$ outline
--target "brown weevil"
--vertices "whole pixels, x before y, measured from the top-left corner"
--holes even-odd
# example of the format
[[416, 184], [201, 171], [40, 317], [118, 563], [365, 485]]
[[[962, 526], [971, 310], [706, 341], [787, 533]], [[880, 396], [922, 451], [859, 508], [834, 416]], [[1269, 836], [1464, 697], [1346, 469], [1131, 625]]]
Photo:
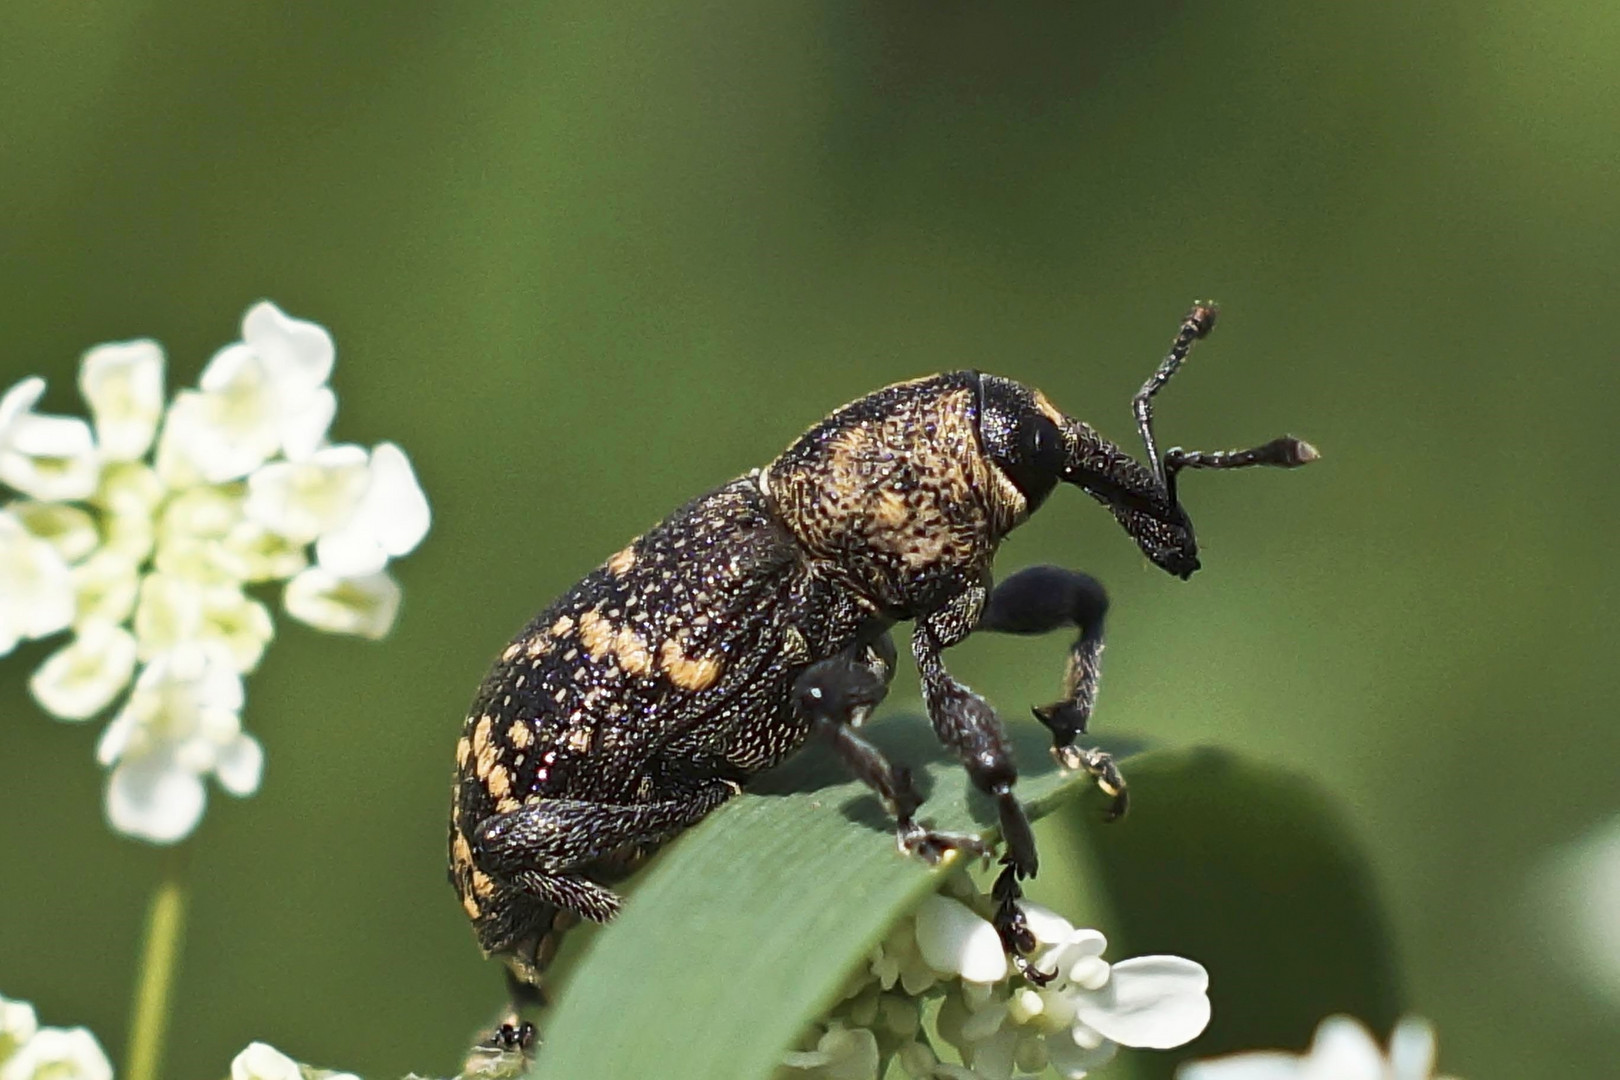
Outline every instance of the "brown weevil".
[[[1026, 569], [992, 586], [991, 563], [1001, 540], [1040, 506], [1060, 480], [1101, 502], [1154, 564], [1184, 580], [1200, 567], [1192, 525], [1176, 494], [1182, 470], [1304, 465], [1318, 456], [1309, 444], [1288, 436], [1239, 452], [1159, 451], [1153, 432], [1152, 401], [1215, 322], [1216, 307], [1198, 303], [1186, 316], [1167, 356], [1134, 399], [1134, 417], [1147, 451], [1145, 465], [1025, 385], [970, 369], [887, 386], [834, 412], [767, 465], [690, 502], [607, 560], [532, 621], [503, 652], [481, 687], [459, 738], [449, 835], [450, 877], [484, 951], [505, 959], [516, 995], [534, 997], [563, 930], [581, 918], [606, 922], [620, 906], [612, 887], [647, 853], [741, 791], [746, 782], [819, 735], [894, 812], [900, 848], [931, 860], [953, 848], [981, 851], [977, 837], [937, 833], [916, 818], [921, 800], [904, 765], [892, 763], [856, 730], [885, 691], [895, 666], [891, 626], [912, 620], [911, 646], [933, 730], [997, 807], [1005, 851], [995, 888], [997, 931], [1026, 978], [1046, 978], [1024, 959], [1034, 943], [1016, 902], [1038, 862], [1006, 736], [991, 706], [948, 673], [941, 654], [977, 630], [1031, 634], [1076, 627], [1062, 701], [1036, 709], [1063, 767], [1088, 771], [1123, 813], [1126, 785], [1107, 753], [1079, 746], [1095, 701], [1107, 598], [1097, 580], [1052, 566]], [[529, 1040], [514, 1020], [498, 1038]]]

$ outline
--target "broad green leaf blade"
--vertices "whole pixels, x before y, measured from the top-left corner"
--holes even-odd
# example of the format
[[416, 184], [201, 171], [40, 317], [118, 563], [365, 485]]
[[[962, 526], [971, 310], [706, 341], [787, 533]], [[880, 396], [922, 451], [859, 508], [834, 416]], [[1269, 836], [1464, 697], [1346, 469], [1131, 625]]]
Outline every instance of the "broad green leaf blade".
[[1210, 970], [1213, 1019], [1204, 1036], [1176, 1052], [1132, 1054], [1136, 1077], [1169, 1077], [1178, 1061], [1251, 1048], [1303, 1049], [1320, 1019], [1337, 1011], [1354, 1015], [1385, 1036], [1402, 1006], [1396, 965], [1369, 868], [1336, 809], [1318, 783], [1294, 773], [1214, 749], [1146, 753], [1131, 762], [1132, 813], [1119, 825], [1099, 825], [1092, 815], [1065, 809], [1050, 831], [1080, 844], [1108, 907], [1112, 957], [1168, 952], [1198, 960]]
[[[533, 1076], [550, 1080], [657, 1077], [661, 1080], [760, 1080], [774, 1069], [784, 1048], [834, 1001], [850, 970], [878, 942], [890, 924], [937, 886], [940, 873], [896, 852], [892, 822], [874, 797], [818, 748], [812, 748], [680, 838], [636, 886], [618, 921], [604, 930], [575, 969], [554, 1011], [541, 1019], [543, 1044]], [[971, 791], [962, 768], [945, 758], [924, 719], [893, 716], [866, 732], [895, 762], [913, 765], [928, 799], [922, 815], [939, 829], [994, 833], [993, 806]], [[1033, 817], [1048, 812], [1075, 789], [1092, 786], [1088, 776], [1062, 775], [1049, 758], [1045, 731], [1025, 724], [1013, 736], [1023, 773], [1018, 791]]]

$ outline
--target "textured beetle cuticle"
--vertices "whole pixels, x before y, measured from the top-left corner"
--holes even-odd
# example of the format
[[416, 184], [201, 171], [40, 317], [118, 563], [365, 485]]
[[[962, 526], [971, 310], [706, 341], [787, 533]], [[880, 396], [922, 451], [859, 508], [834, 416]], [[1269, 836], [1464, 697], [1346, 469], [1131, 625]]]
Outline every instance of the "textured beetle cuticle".
[[[1198, 569], [1197, 542], [1176, 487], [1185, 470], [1302, 465], [1317, 456], [1312, 446], [1287, 436], [1242, 452], [1158, 451], [1151, 404], [1214, 322], [1214, 305], [1199, 304], [1185, 318], [1169, 352], [1132, 403], [1147, 464], [1058, 409], [1043, 393], [1001, 377], [961, 370], [890, 385], [836, 410], [767, 465], [692, 501], [615, 553], [533, 620], [502, 652], [484, 681], [458, 739], [448, 851], [450, 877], [483, 950], [506, 961], [518, 997], [530, 1003], [563, 933], [581, 918], [606, 922], [619, 910], [616, 886], [652, 851], [741, 791], [746, 780], [819, 738], [894, 812], [898, 848], [941, 867], [990, 850], [976, 835], [935, 832], [916, 819], [922, 800], [905, 765], [893, 763], [858, 730], [895, 675], [894, 623], [913, 621], [911, 647], [933, 731], [995, 808], [1005, 849], [994, 891], [997, 933], [1031, 983], [1047, 978], [1023, 958], [1034, 942], [1016, 901], [1039, 865], [1032, 831], [1018, 799], [1010, 743], [992, 706], [949, 674], [941, 654], [979, 630], [1026, 635], [1076, 629], [1063, 677], [1064, 700], [1034, 709], [1060, 766], [1090, 773], [1118, 816], [1126, 806], [1126, 784], [1108, 754], [1077, 746], [1096, 703], [1107, 596], [1090, 576], [1049, 566], [1020, 571], [992, 586], [991, 567], [1002, 540], [1062, 483], [1078, 488], [1103, 505], [1154, 564], [1183, 579]], [[533, 1029], [515, 1016], [494, 1038], [533, 1039]]]

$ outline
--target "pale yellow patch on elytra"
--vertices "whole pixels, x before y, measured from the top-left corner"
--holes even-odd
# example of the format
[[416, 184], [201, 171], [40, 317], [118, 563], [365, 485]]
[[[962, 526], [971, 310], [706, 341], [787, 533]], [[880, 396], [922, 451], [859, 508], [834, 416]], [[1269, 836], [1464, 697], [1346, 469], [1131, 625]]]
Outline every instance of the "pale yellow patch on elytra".
[[580, 641], [594, 660], [600, 661], [610, 649], [614, 635], [610, 624], [596, 610], [592, 609], [581, 616], [579, 624]]
[[645, 675], [651, 667], [651, 655], [646, 641], [632, 629], [625, 627], [620, 629], [613, 639], [612, 649], [618, 659], [621, 668], [627, 673], [633, 675]]
[[633, 544], [624, 548], [609, 559], [605, 565], [608, 571], [615, 576], [621, 576], [629, 571], [635, 565], [636, 557]]
[[563, 615], [556, 620], [550, 628], [550, 633], [553, 638], [560, 638], [565, 636], [573, 630], [575, 625], [574, 621], [569, 615]]
[[509, 771], [504, 767], [498, 764], [493, 764], [490, 769], [485, 783], [486, 789], [490, 795], [498, 799], [503, 799], [510, 795], [511, 789], [511, 777]]
[[593, 739], [592, 731], [589, 727], [579, 726], [570, 729], [565, 741], [569, 748], [580, 754], [585, 754], [590, 750]]
[[686, 655], [678, 642], [672, 639], [664, 642], [659, 654], [660, 667], [676, 686], [692, 692], [699, 692], [711, 686], [721, 674], [722, 666], [718, 659], [707, 657], [694, 659]]
[[467, 736], [463, 736], [457, 741], [456, 752], [456, 760], [459, 768], [464, 768], [471, 756], [471, 743]]
[[[452, 865], [456, 873], [458, 882], [467, 882], [476, 878], [480, 873], [473, 865], [470, 847], [465, 837], [458, 833], [453, 842], [451, 851]], [[468, 916], [475, 919], [481, 917], [481, 909], [473, 895], [473, 890], [469, 887], [462, 897], [462, 905]]]
[[520, 750], [528, 748], [533, 743], [533, 733], [527, 724], [520, 720], [512, 723], [508, 729], [507, 734], [509, 740], [513, 746]]
[[487, 782], [491, 772], [495, 768], [499, 755], [499, 749], [491, 739], [493, 719], [488, 715], [480, 717], [474, 731], [471, 747], [475, 762], [474, 767], [475, 773], [479, 780]]

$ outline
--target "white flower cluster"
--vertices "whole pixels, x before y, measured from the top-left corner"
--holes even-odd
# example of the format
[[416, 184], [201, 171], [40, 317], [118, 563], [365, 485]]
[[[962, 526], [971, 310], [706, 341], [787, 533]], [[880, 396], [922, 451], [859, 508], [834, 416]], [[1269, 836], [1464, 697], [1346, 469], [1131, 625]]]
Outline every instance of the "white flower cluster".
[[268, 1044], [261, 1042], [253, 1042], [236, 1056], [231, 1063], [231, 1080], [331, 1080], [360, 1080], [355, 1074], [317, 1069], [300, 1064]]
[[0, 483], [21, 495], [0, 506], [0, 657], [20, 642], [72, 629], [74, 639], [43, 662], [29, 684], [42, 708], [63, 720], [86, 720], [108, 709], [133, 681], [133, 689], [100, 740], [96, 756], [110, 769], [105, 807], [115, 829], [154, 842], [171, 844], [192, 832], [204, 809], [209, 774], [229, 793], [243, 797], [258, 790], [263, 749], [241, 726], [242, 676], [254, 669], [273, 634], [272, 614], [246, 589], [283, 580], [286, 612], [319, 629], [378, 638], [391, 628], [400, 600], [400, 588], [384, 566], [415, 548], [429, 528], [429, 506], [403, 451], [389, 442], [370, 449], [327, 442], [337, 400], [327, 384], [336, 354], [328, 331], [263, 301], [245, 313], [241, 339], [217, 352], [201, 373], [198, 389], [181, 390], [165, 410], [163, 350], [153, 341], [101, 345], [84, 355], [78, 383], [94, 421], [36, 413], [46, 383], [26, 378], [0, 397]]
[[1411, 1016], [1400, 1021], [1392, 1033], [1387, 1055], [1380, 1050], [1372, 1035], [1358, 1021], [1346, 1016], [1332, 1016], [1320, 1022], [1311, 1046], [1303, 1056], [1279, 1051], [1249, 1052], [1184, 1064], [1176, 1073], [1177, 1080], [1449, 1080], [1432, 1074], [1437, 1050], [1433, 1028], [1425, 1021]]
[[29, 1004], [0, 997], [0, 1080], [112, 1080], [113, 1072], [110, 1062], [93, 1035], [85, 1028], [39, 1028], [34, 1008]]
[[[1056, 978], [1040, 989], [1013, 977], [1000, 939], [986, 915], [992, 902], [962, 874], [951, 883], [958, 896], [930, 895], [913, 915], [896, 926], [857, 975], [830, 1017], [809, 1035], [814, 1044], [786, 1056], [777, 1080], [877, 1080], [897, 1061], [902, 1074], [919, 1080], [1003, 1080], [1052, 1072], [1069, 1080], [1077, 1080], [1111, 1060], [1119, 1046], [1166, 1049], [1184, 1044], [1202, 1032], [1210, 1020], [1207, 971], [1198, 963], [1175, 956], [1143, 956], [1111, 964], [1102, 958], [1107, 939], [1095, 930], [1075, 928], [1052, 911], [1030, 903], [1021, 905], [1039, 945], [1031, 960]], [[955, 1062], [940, 1060], [944, 1044], [954, 1050]]]

